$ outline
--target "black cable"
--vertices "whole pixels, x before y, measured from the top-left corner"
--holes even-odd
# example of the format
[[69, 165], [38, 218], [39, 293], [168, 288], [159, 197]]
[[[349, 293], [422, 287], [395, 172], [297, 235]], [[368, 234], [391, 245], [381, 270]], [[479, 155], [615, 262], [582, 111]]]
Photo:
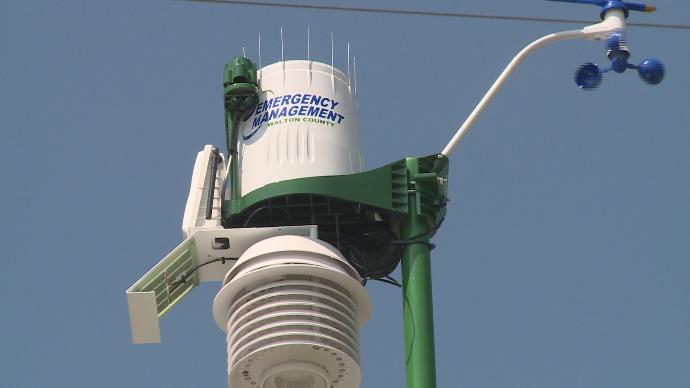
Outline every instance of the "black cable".
[[[349, 239], [341, 235], [339, 241], [346, 246], [350, 250], [350, 254], [348, 257], [349, 261], [354, 265], [362, 277], [361, 284], [365, 287], [369, 280], [377, 281], [393, 285], [400, 288], [403, 287], [397, 280], [388, 275], [380, 278], [368, 276], [368, 268], [362, 261], [360, 257], [362, 254]], [[325, 232], [320, 235], [328, 235], [335, 236], [335, 233], [329, 232]]]
[[361, 284], [364, 286], [367, 284], [368, 280], [372, 280], [381, 282], [396, 286], [397, 287], [402, 289], [402, 285], [395, 279], [389, 276], [384, 276], [386, 277], [378, 278], [368, 277], [362, 278]]
[[[365, 286], [370, 278], [368, 275], [368, 269], [365, 263], [361, 259], [361, 252], [355, 247], [353, 243], [343, 236], [337, 237], [336, 235], [336, 239], [350, 250], [350, 253], [347, 257], [348, 261], [354, 266], [357, 271], [362, 277], [361, 282], [362, 286]], [[335, 236], [335, 233], [322, 233], [322, 234]]]
[[435, 248], [434, 244], [424, 240], [424, 238], [430, 237], [432, 235], [439, 229], [445, 218], [442, 218], [438, 223], [434, 223], [427, 231], [420, 233], [409, 238], [404, 240], [393, 240], [389, 241], [389, 244], [406, 246], [418, 244], [424, 245], [428, 246], [430, 250]]
[[[216, 3], [268, 7], [291, 8], [327, 11], [339, 11], [346, 12], [387, 14], [417, 16], [443, 17], [466, 18], [490, 20], [520, 21], [531, 22], [557, 23], [574, 24], [591, 24], [595, 21], [580, 19], [570, 19], [535, 17], [519, 16], [509, 16], [452, 12], [408, 10], [384, 8], [355, 7], [322, 5], [299, 3], [287, 3], [260, 1], [236, 0], [180, 0], [184, 1], [206, 3]], [[672, 24], [642, 23], [636, 23], [632, 22], [625, 25], [647, 28], [680, 29], [685, 29], [690, 30], [690, 25]]]
[[[369, 277], [368, 269], [366, 265], [361, 258], [364, 255], [356, 248], [354, 243], [344, 236], [341, 235], [338, 240], [349, 248], [351, 254], [349, 258], [353, 265], [359, 268], [358, 272], [363, 275], [363, 279], [364, 285]], [[324, 233], [327, 235], [335, 235], [335, 233]]]
[[389, 244], [396, 245], [408, 246], [411, 245], [425, 245], [431, 250], [435, 249], [435, 244], [431, 243], [427, 241], [416, 239], [409, 239], [405, 240], [393, 240], [389, 242]]
[[174, 292], [179, 286], [186, 283], [188, 278], [192, 275], [202, 267], [216, 262], [220, 262], [224, 265], [226, 261], [235, 261], [239, 258], [232, 258], [220, 257], [222, 258], [217, 258], [206, 261], [195, 266], [190, 269], [183, 274], [179, 276], [179, 280], [168, 282], [166, 277], [166, 285], [173, 287], [169, 292], [170, 293]]
[[402, 288], [402, 285], [395, 279], [390, 276], [387, 276], [383, 278], [379, 278], [371, 279], [393, 285], [399, 288]]
[[369, 278], [366, 280], [373, 280], [389, 284], [399, 287], [401, 287], [401, 285], [397, 282], [389, 280], [385, 278]]

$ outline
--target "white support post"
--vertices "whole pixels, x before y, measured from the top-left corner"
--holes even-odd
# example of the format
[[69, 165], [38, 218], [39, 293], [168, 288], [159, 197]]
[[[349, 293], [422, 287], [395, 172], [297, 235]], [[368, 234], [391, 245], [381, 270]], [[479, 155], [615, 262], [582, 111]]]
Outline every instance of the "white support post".
[[622, 10], [614, 8], [608, 10], [602, 22], [586, 27], [580, 30], [571, 30], [549, 34], [538, 39], [528, 45], [514, 57], [470, 114], [440, 154], [449, 156], [467, 133], [482, 112], [491, 101], [495, 95], [515, 69], [526, 57], [537, 49], [549, 43], [565, 40], [582, 39], [600, 40], [603, 39], [613, 32], [625, 29], [625, 17]]

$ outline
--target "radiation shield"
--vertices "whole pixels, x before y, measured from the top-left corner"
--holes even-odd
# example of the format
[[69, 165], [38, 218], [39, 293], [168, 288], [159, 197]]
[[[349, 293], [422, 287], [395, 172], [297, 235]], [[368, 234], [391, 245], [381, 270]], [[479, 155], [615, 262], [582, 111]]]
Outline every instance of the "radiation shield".
[[311, 388], [332, 387], [353, 388], [359, 386], [361, 375], [359, 363], [359, 339], [358, 328], [368, 320], [371, 312], [371, 302], [357, 272], [333, 246], [313, 238], [294, 236], [281, 236], [264, 240], [249, 248], [225, 278], [223, 287], [214, 300], [213, 311], [216, 322], [227, 334], [228, 352], [228, 381], [233, 388]]

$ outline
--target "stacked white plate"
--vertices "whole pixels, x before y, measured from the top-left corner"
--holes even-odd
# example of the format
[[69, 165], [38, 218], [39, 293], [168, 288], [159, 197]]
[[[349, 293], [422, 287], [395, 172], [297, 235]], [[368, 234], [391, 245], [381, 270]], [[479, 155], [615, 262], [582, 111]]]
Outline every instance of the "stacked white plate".
[[280, 236], [264, 240], [249, 248], [230, 271], [226, 274], [223, 287], [214, 300], [213, 311], [216, 322], [227, 333], [229, 385], [233, 388], [357, 388], [361, 379], [359, 360], [359, 327], [369, 319], [372, 304], [357, 272], [334, 247], [322, 241], [300, 236]]

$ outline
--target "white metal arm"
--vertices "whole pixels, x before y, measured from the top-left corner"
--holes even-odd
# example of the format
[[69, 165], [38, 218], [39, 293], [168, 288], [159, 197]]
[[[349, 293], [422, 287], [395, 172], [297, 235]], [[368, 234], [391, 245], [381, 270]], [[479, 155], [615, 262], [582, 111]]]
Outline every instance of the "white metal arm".
[[612, 8], [608, 10], [605, 16], [604, 21], [584, 28], [580, 30], [572, 30], [554, 33], [542, 37], [529, 44], [514, 57], [470, 114], [441, 153], [446, 156], [449, 156], [460, 142], [482, 112], [515, 69], [522, 61], [526, 57], [537, 49], [549, 43], [564, 40], [583, 39], [600, 40], [606, 37], [613, 32], [625, 29], [625, 16], [621, 9]]

